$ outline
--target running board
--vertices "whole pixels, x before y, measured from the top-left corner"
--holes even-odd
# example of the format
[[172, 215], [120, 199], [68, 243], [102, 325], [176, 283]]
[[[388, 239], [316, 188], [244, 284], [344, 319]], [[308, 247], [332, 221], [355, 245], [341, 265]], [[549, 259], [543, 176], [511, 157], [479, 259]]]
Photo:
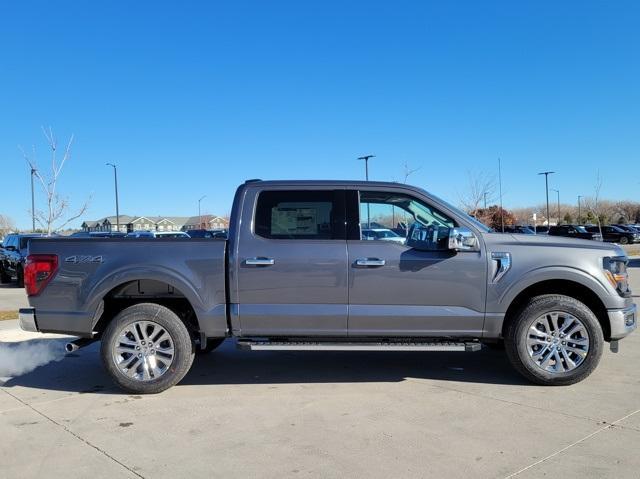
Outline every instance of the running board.
[[480, 342], [346, 342], [334, 341], [336, 342], [290, 341], [248, 340], [241, 339], [237, 341], [237, 349], [255, 351], [263, 350], [282, 351], [420, 351], [473, 352], [482, 350]]

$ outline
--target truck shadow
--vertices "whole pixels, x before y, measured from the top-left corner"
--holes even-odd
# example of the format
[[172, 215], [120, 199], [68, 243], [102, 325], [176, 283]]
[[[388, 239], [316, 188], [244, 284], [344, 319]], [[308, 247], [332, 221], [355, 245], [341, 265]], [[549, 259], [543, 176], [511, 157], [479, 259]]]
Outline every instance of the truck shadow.
[[[412, 378], [430, 380], [509, 385], [531, 385], [512, 369], [504, 352], [487, 349], [473, 353], [415, 352], [272, 352], [268, 351], [250, 352], [236, 350], [235, 340], [227, 340], [216, 352], [196, 357], [191, 370], [178, 386], [188, 385], [322, 383], [399, 382]], [[99, 344], [95, 343], [65, 357], [61, 360], [43, 365], [30, 372], [8, 379], [1, 385], [5, 388], [24, 388], [82, 393], [123, 394], [114, 385], [103, 369], [99, 357]]]

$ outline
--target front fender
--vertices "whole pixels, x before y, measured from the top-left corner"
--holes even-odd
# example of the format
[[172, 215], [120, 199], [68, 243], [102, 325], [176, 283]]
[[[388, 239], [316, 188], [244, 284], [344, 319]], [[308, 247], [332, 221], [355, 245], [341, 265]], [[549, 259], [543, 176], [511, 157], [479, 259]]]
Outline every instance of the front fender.
[[545, 281], [556, 280], [570, 281], [582, 285], [595, 293], [607, 308], [615, 308], [624, 307], [624, 299], [613, 293], [605, 283], [595, 276], [581, 269], [567, 266], [551, 266], [534, 269], [523, 273], [517, 281], [505, 283], [503, 287], [490, 288], [487, 300], [487, 311], [504, 313], [516, 297], [524, 290], [534, 285]]

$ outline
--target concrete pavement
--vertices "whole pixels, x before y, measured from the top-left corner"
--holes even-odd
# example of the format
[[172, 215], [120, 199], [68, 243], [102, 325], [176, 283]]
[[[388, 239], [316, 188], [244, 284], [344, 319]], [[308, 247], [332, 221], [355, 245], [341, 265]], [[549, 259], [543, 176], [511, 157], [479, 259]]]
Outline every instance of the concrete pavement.
[[[638, 332], [621, 342], [619, 355], [605, 351], [599, 368], [585, 382], [569, 387], [544, 388], [526, 383], [511, 368], [502, 352], [487, 350], [476, 353], [387, 353], [241, 352], [229, 340], [218, 351], [197, 360], [184, 382], [159, 396], [124, 395], [114, 388], [99, 364], [97, 343], [19, 377], [8, 378], [0, 390], [0, 476], [13, 477], [184, 477], [448, 477], [502, 477], [537, 478], [547, 476], [567, 478], [638, 477], [640, 455], [640, 336]], [[631, 266], [633, 289], [640, 293], [640, 260]], [[0, 342], [10, 339], [12, 332], [0, 331]]]
[[15, 311], [24, 307], [28, 307], [28, 303], [26, 294], [24, 288], [19, 288], [13, 283], [8, 284], [0, 284], [0, 311]]

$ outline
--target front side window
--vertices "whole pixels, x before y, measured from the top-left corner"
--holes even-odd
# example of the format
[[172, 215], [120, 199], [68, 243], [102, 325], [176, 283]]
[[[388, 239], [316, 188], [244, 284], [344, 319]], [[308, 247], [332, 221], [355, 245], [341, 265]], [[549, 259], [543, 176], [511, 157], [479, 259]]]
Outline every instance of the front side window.
[[416, 223], [422, 226], [445, 230], [456, 226], [455, 222], [450, 218], [422, 201], [408, 195], [389, 192], [370, 192], [362, 191], [359, 195], [359, 221], [361, 234], [360, 239], [369, 240], [396, 241], [406, 237], [411, 226]]
[[287, 190], [285, 191], [265, 191], [259, 195], [256, 208], [254, 227], [255, 234], [262, 237], [272, 239], [310, 239], [321, 240], [344, 239], [344, 202], [340, 198], [344, 196], [341, 191]]

